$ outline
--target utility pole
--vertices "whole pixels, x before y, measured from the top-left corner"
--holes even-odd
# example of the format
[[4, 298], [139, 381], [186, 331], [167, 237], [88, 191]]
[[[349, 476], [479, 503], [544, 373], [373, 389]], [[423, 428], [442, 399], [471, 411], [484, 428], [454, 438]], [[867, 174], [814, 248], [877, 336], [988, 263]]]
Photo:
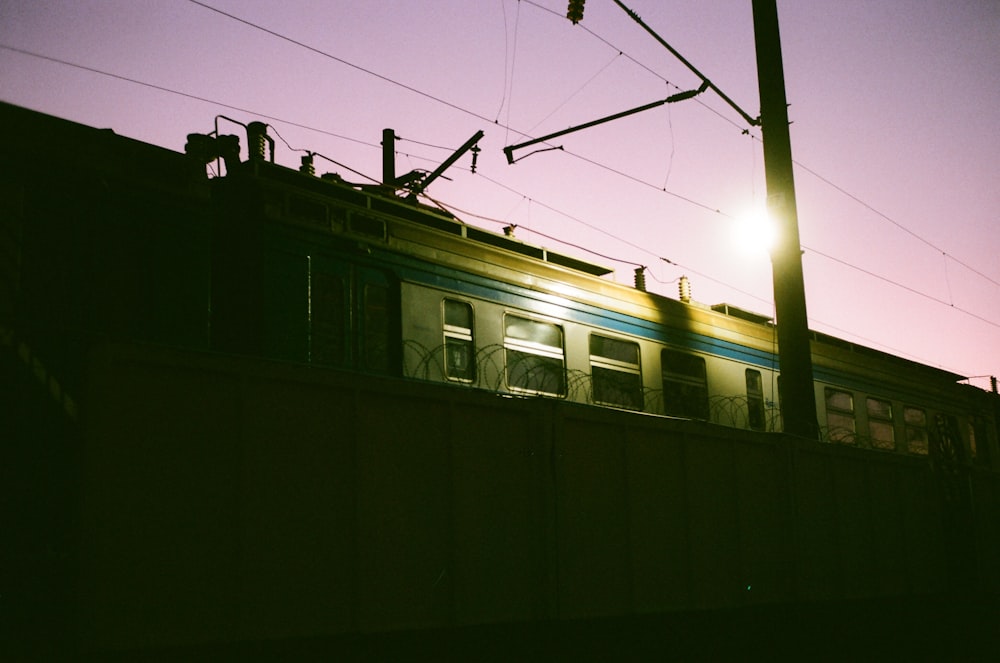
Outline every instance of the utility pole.
[[752, 0], [765, 172], [769, 214], [778, 228], [778, 240], [771, 254], [779, 352], [780, 385], [779, 394], [784, 431], [789, 434], [816, 439], [818, 430], [800, 241], [799, 237], [787, 108], [776, 4], [775, 0]]
[[[777, 328], [780, 378], [779, 395], [784, 433], [817, 440], [819, 432], [816, 410], [810, 343], [795, 195], [787, 109], [776, 5], [775, 0], [752, 0], [759, 92], [761, 111], [759, 118], [752, 118], [646, 24], [620, 0], [613, 0], [616, 4], [703, 81], [698, 89], [540, 138], [504, 148], [509, 163], [513, 163], [513, 150], [663, 104], [692, 97], [710, 88], [732, 107], [752, 126], [761, 126], [769, 213], [777, 227], [778, 240], [771, 254]], [[582, 20], [584, 0], [570, 0], [567, 17], [575, 24]]]

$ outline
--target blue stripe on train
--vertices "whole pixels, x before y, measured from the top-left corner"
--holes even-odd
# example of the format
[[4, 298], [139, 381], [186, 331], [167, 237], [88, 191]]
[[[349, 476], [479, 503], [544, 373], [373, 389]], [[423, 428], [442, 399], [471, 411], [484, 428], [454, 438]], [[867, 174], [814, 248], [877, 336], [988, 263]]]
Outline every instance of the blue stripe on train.
[[411, 264], [398, 266], [398, 274], [406, 280], [463, 294], [471, 298], [489, 301], [548, 316], [615, 331], [625, 334], [770, 369], [776, 367], [776, 358], [773, 354], [697, 333], [666, 327], [638, 318], [523, 287], [442, 268], [434, 271], [418, 268]]

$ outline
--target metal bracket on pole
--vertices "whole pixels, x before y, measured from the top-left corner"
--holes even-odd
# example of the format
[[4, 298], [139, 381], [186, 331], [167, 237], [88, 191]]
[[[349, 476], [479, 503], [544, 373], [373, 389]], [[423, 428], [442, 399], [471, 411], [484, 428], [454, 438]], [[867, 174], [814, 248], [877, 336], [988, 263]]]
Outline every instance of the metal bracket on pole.
[[426, 177], [412, 186], [411, 189], [416, 195], [422, 193], [425, 189], [466, 152], [475, 147], [479, 140], [484, 136], [484, 131], [478, 131], [435, 170]]
[[517, 144], [504, 147], [503, 150], [507, 158], [508, 164], [514, 164], [513, 151], [584, 129], [661, 106], [668, 103], [672, 103], [691, 98], [705, 91], [708, 86], [705, 81], [699, 89], [680, 92], [665, 99], [653, 102], [608, 116], [579, 125], [574, 126], [534, 139]]
[[634, 11], [630, 9], [619, 0], [614, 0], [618, 6], [682, 63], [702, 81], [702, 87], [710, 88], [748, 122], [752, 126], [758, 126], [762, 123], [759, 118], [753, 118], [741, 108], [671, 46], [641, 19]]

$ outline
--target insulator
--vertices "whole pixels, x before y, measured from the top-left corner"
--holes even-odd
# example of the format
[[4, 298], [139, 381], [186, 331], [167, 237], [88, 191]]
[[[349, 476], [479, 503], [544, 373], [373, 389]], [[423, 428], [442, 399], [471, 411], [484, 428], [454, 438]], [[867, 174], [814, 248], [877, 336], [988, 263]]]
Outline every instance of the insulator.
[[481, 150], [478, 146], [474, 146], [471, 148], [472, 156], [471, 173], [476, 174], [478, 154]]
[[691, 299], [691, 289], [690, 282], [687, 276], [681, 276], [678, 283], [680, 301], [686, 303], [690, 303]]
[[313, 153], [309, 153], [301, 157], [301, 164], [299, 170], [301, 172], [308, 175], [315, 176], [315, 169], [313, 161]]
[[646, 291], [645, 270], [646, 268], [642, 266], [635, 268], [634, 272], [635, 288], [641, 291]]
[[567, 18], [574, 24], [576, 24], [582, 20], [584, 8], [585, 0], [569, 0], [567, 12]]
[[270, 147], [270, 160], [273, 164], [274, 158], [274, 140], [267, 133], [267, 123], [257, 121], [247, 124], [248, 148], [248, 157], [250, 161], [264, 161], [267, 153], [266, 147]]

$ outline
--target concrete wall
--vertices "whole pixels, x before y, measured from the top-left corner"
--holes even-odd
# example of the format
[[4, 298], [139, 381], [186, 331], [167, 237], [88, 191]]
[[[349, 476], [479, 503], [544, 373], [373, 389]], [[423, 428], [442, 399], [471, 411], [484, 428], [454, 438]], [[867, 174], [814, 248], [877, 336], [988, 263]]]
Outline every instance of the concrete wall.
[[999, 592], [998, 476], [985, 472], [944, 474], [924, 460], [543, 399], [518, 399], [443, 385], [377, 378], [278, 362], [127, 346], [109, 346], [93, 353], [83, 413], [80, 615], [81, 637], [87, 647], [114, 648], [316, 636], [543, 620], [572, 620], [754, 605], [930, 594], [971, 586]]

